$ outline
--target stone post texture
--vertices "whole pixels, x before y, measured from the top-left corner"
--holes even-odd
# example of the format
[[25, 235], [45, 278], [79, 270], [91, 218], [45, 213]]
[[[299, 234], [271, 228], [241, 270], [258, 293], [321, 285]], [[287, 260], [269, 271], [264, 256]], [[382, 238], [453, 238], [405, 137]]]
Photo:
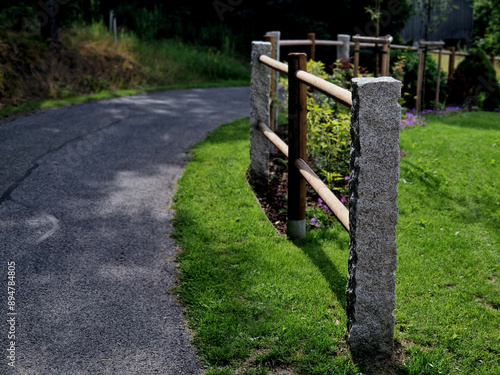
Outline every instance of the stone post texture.
[[356, 78], [352, 80], [353, 89], [352, 94], [353, 103], [351, 115], [351, 150], [349, 192], [350, 249], [348, 263], [348, 276], [346, 292], [347, 336], [352, 355], [356, 359], [387, 359], [392, 355], [395, 323], [394, 311], [396, 307], [395, 296], [395, 272], [397, 263], [396, 226], [398, 219], [398, 209], [396, 204], [400, 154], [399, 143], [401, 108], [398, 103], [401, 90], [401, 82], [389, 77], [379, 78]]
[[269, 171], [269, 154], [270, 142], [257, 127], [258, 123], [262, 122], [267, 125], [269, 124], [269, 113], [270, 109], [269, 96], [271, 79], [270, 74], [270, 68], [259, 62], [260, 55], [270, 56], [272, 49], [271, 43], [267, 42], [252, 42], [251, 62], [252, 66], [251, 71], [250, 104], [250, 165], [248, 171], [250, 184], [254, 187], [262, 187], [268, 185]]
[[338, 36], [337, 34], [337, 40], [342, 42], [344, 44], [341, 46], [337, 46], [337, 59], [342, 59], [347, 58], [347, 60], [350, 56], [350, 35], [343, 34], [339, 34]]
[[[272, 31], [265, 34], [270, 35], [274, 37], [275, 49], [275, 59], [280, 62], [280, 35], [281, 35], [280, 31]], [[275, 70], [273, 79], [275, 83], [274, 88], [275, 86], [275, 95], [278, 95], [279, 79], [279, 72]], [[277, 105], [273, 107], [274, 115], [274, 126], [273, 128], [270, 124], [269, 126], [270, 128], [275, 129], [277, 128], [278, 116], [278, 107]]]

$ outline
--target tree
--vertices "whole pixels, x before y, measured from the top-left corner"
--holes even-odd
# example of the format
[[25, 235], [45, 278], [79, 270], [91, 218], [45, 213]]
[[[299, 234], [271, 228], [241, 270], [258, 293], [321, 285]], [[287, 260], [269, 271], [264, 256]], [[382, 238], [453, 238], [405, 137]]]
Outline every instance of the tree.
[[432, 31], [436, 30], [439, 25], [446, 21], [448, 15], [453, 9], [457, 9], [455, 5], [453, 5], [453, 0], [424, 0], [423, 3], [422, 11], [425, 16], [426, 21], [425, 28], [425, 40], [429, 40], [429, 36]]
[[[420, 7], [419, 11], [425, 21], [425, 40], [429, 42], [429, 36], [432, 31], [436, 30], [439, 25], [446, 21], [448, 14], [457, 7], [453, 4], [453, 0], [419, 0]], [[427, 71], [426, 66], [428, 53], [427, 48], [425, 48], [423, 58], [424, 68], [424, 75]], [[426, 87], [424, 86], [422, 92], [422, 101], [425, 102]]]
[[474, 34], [477, 45], [485, 50], [496, 54], [500, 54], [500, 0], [476, 0], [473, 2], [474, 16]]

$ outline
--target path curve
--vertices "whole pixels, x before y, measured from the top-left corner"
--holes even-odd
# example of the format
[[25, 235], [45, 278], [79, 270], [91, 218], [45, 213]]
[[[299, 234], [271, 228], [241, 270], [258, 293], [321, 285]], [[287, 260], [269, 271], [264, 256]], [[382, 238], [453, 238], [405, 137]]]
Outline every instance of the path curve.
[[[174, 260], [178, 250], [169, 235], [172, 230], [171, 200], [179, 177], [187, 160], [186, 151], [222, 123], [249, 116], [249, 87], [226, 88], [175, 90], [101, 101], [44, 111], [0, 121], [0, 291], [0, 326], [0, 374], [47, 375], [72, 374], [198, 374], [201, 366], [192, 348], [180, 306], [168, 290], [174, 286], [176, 271]], [[8, 262], [15, 262], [15, 278], [14, 311], [8, 310]], [[15, 368], [9, 367], [8, 350], [11, 340], [15, 345]], [[8, 339], [11, 319], [14, 323], [15, 339]]]

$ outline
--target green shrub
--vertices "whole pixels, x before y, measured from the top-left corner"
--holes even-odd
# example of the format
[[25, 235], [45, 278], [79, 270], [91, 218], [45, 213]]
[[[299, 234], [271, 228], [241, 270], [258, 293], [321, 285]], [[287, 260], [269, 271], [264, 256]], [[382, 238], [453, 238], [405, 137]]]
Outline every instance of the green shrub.
[[36, 8], [30, 5], [25, 4], [21, 2], [16, 5], [9, 7], [0, 11], [0, 29], [10, 29], [16, 31], [23, 31], [26, 27], [26, 19], [30, 19], [34, 16]]
[[[410, 49], [406, 50], [395, 50], [391, 51], [392, 71], [395, 78], [402, 81], [402, 91], [401, 95], [403, 100], [401, 104], [407, 108], [411, 109], [416, 107], [416, 91], [418, 71], [418, 53]], [[435, 97], [436, 93], [437, 63], [428, 53], [426, 61], [424, 88], [425, 94], [422, 103], [422, 109], [429, 108], [434, 108]], [[439, 102], [442, 103], [446, 101], [447, 91], [447, 82], [445, 73], [441, 70], [440, 79], [440, 91]]]
[[496, 77], [496, 73], [494, 68], [484, 50], [477, 48], [470, 50], [470, 54], [460, 63], [455, 71], [453, 79], [450, 85], [450, 101], [458, 105], [465, 105], [469, 107], [478, 107], [485, 110], [493, 110], [500, 107], [500, 87]]
[[[307, 146], [309, 163], [315, 172], [332, 191], [336, 192], [338, 197], [345, 201], [347, 194], [349, 170], [350, 146], [350, 110], [332, 99], [314, 90], [309, 90], [307, 101], [308, 112], [307, 117]], [[324, 63], [310, 60], [307, 64], [307, 71], [311, 74], [345, 88], [350, 88], [352, 73], [352, 64], [340, 61], [335, 62], [332, 74], [326, 74]], [[284, 89], [288, 89], [288, 81], [285, 77], [279, 81]]]

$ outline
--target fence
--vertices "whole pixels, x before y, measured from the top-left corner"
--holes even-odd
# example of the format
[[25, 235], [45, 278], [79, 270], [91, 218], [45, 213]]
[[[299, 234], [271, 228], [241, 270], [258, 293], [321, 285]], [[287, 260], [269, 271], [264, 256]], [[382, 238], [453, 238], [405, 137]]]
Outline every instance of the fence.
[[[314, 60], [315, 58], [315, 53], [311, 53], [315, 51], [317, 45], [325, 45], [341, 47], [349, 46], [354, 47], [356, 42], [350, 42], [351, 36], [344, 34], [337, 35], [337, 40], [317, 40], [314, 33], [307, 33], [307, 39], [283, 40], [279, 40], [279, 46], [309, 46], [308, 58]], [[360, 42], [359, 47], [371, 48], [383, 43], [383, 39], [389, 37], [378, 37], [376, 42], [370, 42], [369, 39], [374, 39], [374, 37], [365, 37], [356, 35], [351, 39], [359, 38]], [[457, 52], [455, 47], [450, 47], [450, 49], [441, 51], [443, 55], [460, 56], [469, 56], [470, 54], [466, 52]], [[388, 48], [397, 49], [410, 49], [416, 51], [420, 48], [410, 46], [395, 44], [389, 44]], [[496, 61], [500, 61], [500, 56], [496, 56], [492, 51], [489, 55], [493, 65]], [[339, 47], [337, 50], [337, 58], [339, 58], [350, 57], [347, 48], [347, 53], [340, 53], [340, 57], [339, 56]]]
[[[436, 82], [436, 93], [434, 109], [437, 109], [440, 89], [441, 60], [443, 55], [449, 55], [448, 76], [448, 80], [453, 79], [455, 68], [455, 56], [461, 56], [465, 57], [471, 54], [464, 52], [457, 52], [455, 47], [445, 50], [443, 41], [418, 41], [418, 47], [413, 47], [395, 44], [391, 44], [393, 38], [388, 35], [384, 37], [365, 37], [356, 35], [351, 38], [355, 42], [350, 42], [351, 37], [349, 35], [339, 34], [336, 41], [328, 40], [317, 40], [314, 33], [308, 33], [306, 40], [284, 40], [278, 41], [279, 46], [299, 46], [304, 45], [309, 46], [308, 58], [314, 60], [315, 56], [316, 45], [330, 45], [337, 46], [337, 59], [350, 57], [349, 47], [354, 47], [354, 77], [358, 77], [359, 57], [360, 47], [379, 49], [379, 43], [383, 46], [379, 52], [382, 56], [380, 76], [389, 76], [390, 57], [389, 53], [390, 49], [408, 49], [419, 52], [419, 57], [417, 87], [416, 111], [420, 111], [422, 104], [423, 77], [425, 62], [423, 58], [423, 53], [426, 49], [438, 53], [438, 70]], [[496, 61], [500, 61], [500, 56], [496, 56], [493, 52], [488, 55], [493, 66]], [[378, 75], [377, 69], [374, 76]]]
[[[390, 77], [372, 78], [353, 78], [353, 93], [306, 72], [306, 55], [294, 53], [288, 56], [288, 66], [272, 58], [272, 42], [252, 42], [252, 61], [249, 182], [255, 187], [267, 185], [269, 176], [269, 152], [271, 143], [288, 155], [288, 212], [287, 235], [293, 239], [302, 238], [305, 234], [305, 184], [307, 180], [334, 213], [350, 235], [348, 268], [349, 272], [346, 291], [347, 335], [350, 348], [354, 358], [379, 357], [390, 357], [393, 349], [394, 328], [396, 252], [395, 231], [398, 215], [396, 201], [399, 176], [399, 129], [401, 118], [401, 109], [398, 103], [402, 83]], [[351, 108], [351, 151], [348, 211], [307, 165], [306, 135], [307, 97], [307, 85]], [[289, 83], [288, 123], [289, 145], [285, 144], [270, 128], [270, 96], [271, 82], [274, 78], [270, 68], [288, 75]], [[281, 44], [274, 40], [275, 46]]]

